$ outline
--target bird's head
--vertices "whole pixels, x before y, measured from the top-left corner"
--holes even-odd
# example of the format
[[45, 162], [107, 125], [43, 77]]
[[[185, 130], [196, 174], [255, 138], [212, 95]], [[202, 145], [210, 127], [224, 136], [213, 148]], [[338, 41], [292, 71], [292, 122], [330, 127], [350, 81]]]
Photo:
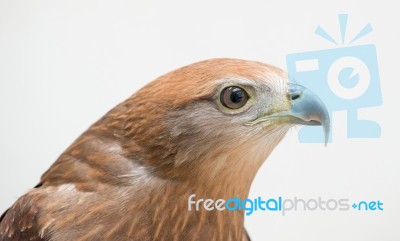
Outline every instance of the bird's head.
[[[136, 240], [171, 240], [177, 237], [189, 240], [218, 240], [227, 240], [247, 240], [243, 226], [244, 216], [243, 209], [236, 212], [221, 212], [204, 210], [183, 212], [188, 206], [188, 197], [195, 193], [198, 197], [212, 199], [247, 198], [251, 184], [260, 166], [291, 127], [298, 124], [323, 126], [327, 135], [329, 128], [329, 118], [325, 107], [319, 98], [303, 87], [289, 84], [286, 73], [278, 68], [257, 62], [232, 59], [212, 59], [181, 68], [160, 77], [145, 86], [109, 112], [87, 130], [65, 151], [42, 177], [39, 190], [52, 197], [42, 207], [47, 206], [42, 212], [50, 220], [45, 227], [61, 237], [74, 232], [55, 232], [59, 230], [75, 230], [79, 226], [80, 234], [93, 234], [93, 230], [107, 230], [104, 239], [119, 240], [126, 234]], [[79, 216], [79, 223], [72, 222]], [[54, 215], [62, 217], [55, 219]]]
[[240, 180], [250, 185], [259, 167], [291, 127], [298, 124], [307, 125], [322, 125], [327, 136], [329, 129], [329, 117], [325, 107], [319, 98], [302, 86], [289, 84], [287, 74], [280, 69], [263, 63], [233, 59], [212, 59], [187, 66], [164, 75], [144, 87], [108, 114], [105, 119], [108, 126], [112, 127], [112, 134], [121, 138], [121, 142], [127, 156], [146, 168], [152, 174], [166, 178], [189, 179], [205, 184], [217, 181], [224, 183], [234, 180]]

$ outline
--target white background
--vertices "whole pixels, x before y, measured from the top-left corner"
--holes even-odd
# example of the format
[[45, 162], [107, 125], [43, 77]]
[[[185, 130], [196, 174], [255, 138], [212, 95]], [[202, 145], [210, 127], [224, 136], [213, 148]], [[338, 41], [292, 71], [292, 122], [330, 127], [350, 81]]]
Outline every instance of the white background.
[[109, 1], [34, 1], [0, 0], [0, 212], [6, 209], [24, 192], [38, 183], [40, 176], [75, 138], [107, 111], [151, 80], [175, 68], [208, 58], [219, 57], [230, 57], [257, 60], [285, 68], [285, 56], [290, 53], [333, 48], [332, 44], [313, 34], [317, 24], [322, 26], [339, 40], [338, 13], [349, 13], [348, 36], [353, 36], [369, 22], [375, 30], [355, 44], [375, 44], [377, 49], [384, 105], [360, 112], [361, 116], [377, 121], [382, 127], [382, 139], [346, 139], [346, 112], [340, 112], [333, 116], [334, 142], [325, 149], [322, 144], [302, 144], [297, 141], [296, 130], [291, 131], [260, 170], [252, 188], [251, 196], [273, 197], [330, 198], [348, 198], [352, 200], [381, 200], [384, 204], [384, 211], [368, 212], [291, 212], [284, 217], [277, 213], [257, 212], [246, 219], [246, 226], [254, 240], [400, 240], [400, 187], [400, 150], [398, 146], [399, 64], [399, 46], [400, 40], [398, 7], [382, 1], [277, 1]]

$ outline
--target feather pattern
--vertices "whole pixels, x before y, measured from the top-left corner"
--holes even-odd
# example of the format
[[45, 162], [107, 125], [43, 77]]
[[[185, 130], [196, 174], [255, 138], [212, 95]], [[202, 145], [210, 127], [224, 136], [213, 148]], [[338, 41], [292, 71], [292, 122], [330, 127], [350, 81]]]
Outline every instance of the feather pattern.
[[[106, 114], [86, 131], [63, 153], [43, 176], [39, 185], [18, 200], [0, 220], [0, 240], [9, 241], [22, 240], [45, 241], [58, 241], [71, 240], [80, 241], [103, 240], [123, 241], [128, 240], [250, 240], [244, 228], [244, 215], [242, 211], [187, 211], [187, 197], [194, 193], [199, 197], [216, 199], [233, 197], [246, 198], [258, 169], [283, 137], [290, 126], [265, 123], [249, 126], [244, 125], [269, 109], [287, 108], [288, 98], [287, 77], [283, 71], [272, 66], [256, 62], [231, 59], [214, 59], [187, 66], [167, 74], [150, 83]], [[229, 84], [241, 85], [253, 92], [254, 103], [249, 109], [238, 114], [224, 113], [216, 103], [221, 86]]]

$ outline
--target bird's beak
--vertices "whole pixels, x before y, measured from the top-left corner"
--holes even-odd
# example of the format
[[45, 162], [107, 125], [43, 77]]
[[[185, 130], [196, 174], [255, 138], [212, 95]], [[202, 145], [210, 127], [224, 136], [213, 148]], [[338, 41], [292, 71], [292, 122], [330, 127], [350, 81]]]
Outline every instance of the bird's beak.
[[290, 108], [285, 110], [267, 114], [258, 118], [255, 120], [246, 123], [246, 125], [254, 125], [258, 123], [265, 122], [285, 123], [307, 125], [322, 125], [325, 137], [325, 146], [327, 143], [329, 138], [330, 126], [330, 120], [328, 112], [326, 107], [319, 97], [315, 94], [303, 86], [295, 84], [291, 84], [289, 89], [290, 103]]
[[291, 101], [291, 105], [290, 109], [287, 113], [289, 117], [289, 122], [294, 124], [309, 125], [322, 125], [325, 137], [325, 146], [328, 141], [330, 129], [330, 120], [327, 108], [319, 97], [315, 94], [303, 86], [295, 84], [290, 85], [289, 93]]

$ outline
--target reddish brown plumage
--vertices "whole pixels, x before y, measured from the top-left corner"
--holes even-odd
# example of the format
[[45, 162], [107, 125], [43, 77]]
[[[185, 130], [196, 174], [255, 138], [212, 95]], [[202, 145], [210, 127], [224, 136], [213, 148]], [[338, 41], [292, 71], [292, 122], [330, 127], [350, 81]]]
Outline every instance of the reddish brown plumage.
[[[215, 103], [221, 80], [234, 81], [238, 79], [251, 80], [255, 85], [266, 86], [266, 90], [277, 96], [274, 100], [284, 107], [288, 100], [285, 74], [277, 68], [257, 62], [229, 59], [214, 59], [187, 66], [165, 75], [150, 83], [105, 115], [77, 139], [58, 159], [42, 177], [40, 186], [19, 199], [0, 222], [0, 240], [20, 240], [22, 229], [29, 229], [28, 236], [36, 240], [142, 240], [247, 240], [243, 225], [243, 212], [213, 211], [187, 211], [187, 197], [194, 193], [199, 197], [216, 199], [235, 197], [246, 198], [252, 181], [259, 167], [287, 131], [288, 126], [247, 128], [236, 115], [222, 112]], [[251, 120], [244, 111], [240, 118]]]

